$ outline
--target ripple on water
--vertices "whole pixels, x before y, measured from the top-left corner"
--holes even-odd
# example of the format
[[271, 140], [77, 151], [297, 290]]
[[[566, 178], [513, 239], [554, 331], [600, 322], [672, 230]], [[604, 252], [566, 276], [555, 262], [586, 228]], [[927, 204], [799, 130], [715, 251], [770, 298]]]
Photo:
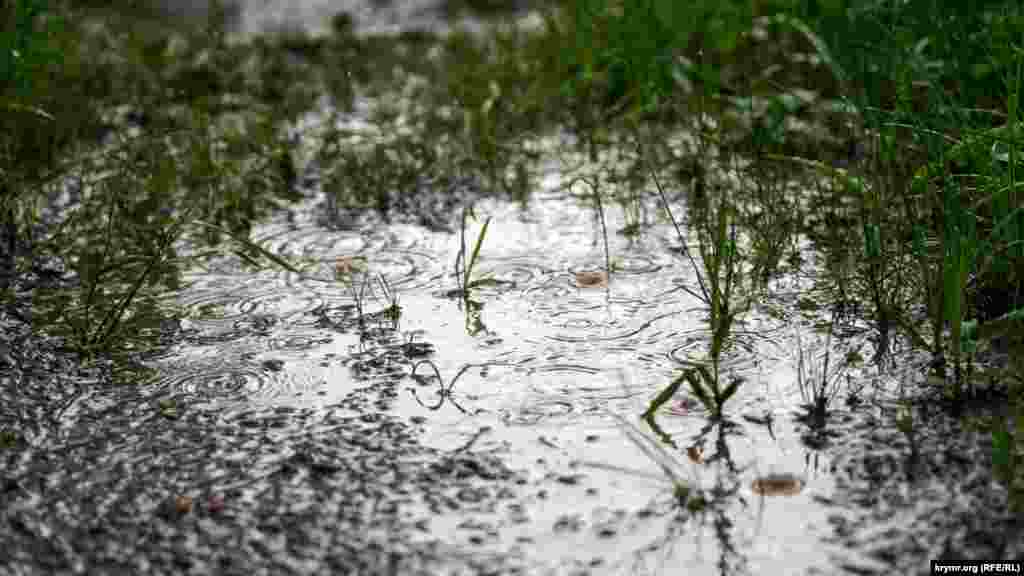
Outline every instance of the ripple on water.
[[646, 254], [624, 254], [617, 257], [614, 266], [617, 271], [630, 274], [649, 274], [659, 272], [664, 266], [658, 263], [654, 256]]
[[357, 231], [327, 233], [320, 227], [309, 226], [296, 229], [284, 230], [262, 240], [264, 247], [283, 255], [297, 255], [291, 259], [304, 272], [300, 275], [283, 270], [278, 271], [278, 282], [296, 292], [310, 292], [328, 299], [339, 296], [348, 297], [348, 292], [336, 277], [336, 266], [339, 258], [358, 258], [361, 264], [356, 269], [355, 278], [383, 276], [393, 289], [413, 289], [425, 286], [433, 281], [433, 274], [422, 272], [436, 268], [436, 256], [428, 251], [421, 251], [411, 248], [420, 238], [404, 239], [388, 235], [376, 238]]
[[570, 415], [575, 412], [573, 403], [568, 400], [542, 398], [531, 402], [515, 411], [503, 411], [502, 419], [508, 425], [531, 426]]
[[559, 306], [559, 300], [576, 295], [579, 290], [571, 282], [570, 278], [563, 274], [550, 274], [539, 279], [539, 282], [525, 289], [522, 294], [525, 301], [541, 310], [550, 310]]
[[[353, 255], [334, 255], [317, 259], [308, 277], [299, 278], [294, 282], [295, 286], [327, 296], [350, 298], [353, 283], [372, 297], [383, 302], [388, 299], [377, 278], [383, 278], [391, 292], [414, 290], [434, 286], [439, 274], [432, 271], [436, 264], [431, 255], [410, 251], [383, 251]], [[336, 276], [339, 258], [358, 258], [351, 277], [338, 279]]]
[[[728, 346], [723, 353], [721, 359], [721, 366], [725, 369], [742, 373], [753, 369], [760, 363], [762, 352], [758, 344], [758, 337], [753, 336], [749, 333], [737, 333], [730, 338]], [[680, 344], [671, 349], [668, 353], [669, 358], [679, 365], [688, 366], [695, 362], [706, 362], [711, 345], [711, 335], [705, 330], [690, 332], [679, 339]]]
[[264, 331], [278, 321], [307, 314], [320, 306], [324, 301], [313, 293], [294, 293], [275, 286], [273, 281], [262, 277], [256, 277], [243, 282], [212, 282], [202, 286], [196, 286], [180, 298], [179, 302], [191, 326], [203, 332], [212, 333], [234, 332], [241, 336], [248, 330]]
[[[680, 314], [674, 311], [651, 315], [623, 313], [617, 314], [614, 310], [609, 312], [610, 318], [602, 322], [596, 322], [586, 317], [593, 317], [596, 310], [608, 308], [604, 305], [591, 305], [586, 308], [582, 306], [571, 313], [577, 318], [561, 319], [560, 329], [567, 332], [571, 330], [577, 334], [563, 333], [548, 335], [549, 340], [565, 343], [600, 342], [615, 342], [619, 346], [625, 346], [628, 342], [639, 338], [651, 341], [650, 337], [644, 337], [648, 333], [655, 333], [654, 324], [660, 320]], [[568, 313], [564, 311], [548, 316], [553, 320]], [[620, 320], [619, 316], [624, 316], [628, 323]]]
[[305, 370], [285, 369], [287, 362], [278, 358], [267, 358], [260, 360], [241, 358], [225, 360], [220, 357], [161, 367], [152, 384], [169, 396], [180, 398], [187, 403], [225, 405], [239, 404], [249, 406], [262, 403], [278, 404], [299, 398], [315, 396], [321, 392], [323, 382]]
[[508, 259], [496, 259], [488, 260], [489, 267], [487, 271], [497, 279], [508, 282], [512, 282], [517, 287], [524, 289], [531, 287], [549, 277], [553, 270], [546, 267], [543, 262], [538, 262], [529, 257], [516, 257]]
[[577, 416], [607, 410], [613, 404], [618, 404], [625, 400], [631, 401], [641, 394], [647, 394], [646, 390], [639, 390], [628, 384], [628, 377], [618, 368], [616, 362], [612, 361], [603, 367], [571, 363], [553, 363], [530, 368], [525, 374], [527, 395], [515, 416], [505, 416], [510, 422], [519, 424], [540, 423], [571, 415]]
[[529, 373], [554, 373], [577, 374], [593, 375], [602, 372], [600, 368], [576, 364], [552, 364], [541, 366], [531, 369]]
[[311, 259], [315, 260], [332, 256], [363, 254], [367, 248], [367, 239], [357, 231], [345, 232], [331, 232], [315, 226], [309, 226], [285, 231], [266, 240], [265, 246], [279, 254], [297, 254], [301, 260]]
[[302, 351], [311, 350], [319, 346], [328, 344], [333, 341], [333, 336], [323, 331], [318, 331], [307, 333], [291, 333], [287, 335], [278, 337], [270, 337], [268, 341], [269, 348], [273, 350], [286, 351]]
[[272, 317], [282, 321], [290, 318], [307, 314], [322, 305], [323, 300], [315, 295], [291, 293], [273, 287], [263, 289], [259, 292], [244, 294], [238, 305], [239, 310], [248, 317]]

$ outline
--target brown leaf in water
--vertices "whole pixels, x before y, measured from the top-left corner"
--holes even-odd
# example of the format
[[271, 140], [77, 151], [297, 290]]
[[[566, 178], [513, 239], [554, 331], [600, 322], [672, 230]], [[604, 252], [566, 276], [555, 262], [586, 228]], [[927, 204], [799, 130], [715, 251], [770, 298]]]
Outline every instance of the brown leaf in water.
[[366, 269], [366, 258], [361, 256], [340, 256], [335, 261], [335, 278], [340, 279], [350, 277]]
[[703, 454], [703, 450], [699, 445], [694, 445], [687, 448], [687, 455], [691, 461], [697, 464], [704, 464]]
[[177, 513], [182, 515], [187, 514], [192, 510], [193, 501], [192, 497], [188, 496], [177, 496], [175, 500], [175, 509]]
[[752, 489], [754, 493], [766, 496], [789, 496], [797, 494], [802, 491], [804, 484], [802, 480], [791, 474], [771, 474], [757, 479], [752, 484]]
[[584, 288], [598, 288], [607, 286], [607, 274], [602, 271], [580, 271], [575, 274], [577, 285]]

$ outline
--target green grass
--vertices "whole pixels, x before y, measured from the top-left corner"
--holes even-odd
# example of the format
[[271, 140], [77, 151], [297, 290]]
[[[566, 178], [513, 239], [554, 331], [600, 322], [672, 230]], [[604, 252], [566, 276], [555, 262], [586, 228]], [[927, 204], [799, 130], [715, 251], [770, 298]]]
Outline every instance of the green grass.
[[804, 347], [798, 328], [796, 340], [798, 358], [797, 367], [798, 386], [806, 413], [806, 419], [813, 428], [823, 429], [829, 412], [829, 408], [839, 393], [842, 375], [847, 365], [832, 361], [832, 339], [838, 315], [834, 309], [832, 321], [828, 323], [823, 353], [817, 354]]
[[[142, 335], [154, 335], [160, 320], [173, 313], [156, 305], [157, 296], [178, 286], [179, 271], [186, 262], [175, 253], [175, 242], [189, 236], [206, 242], [211, 249], [201, 257], [233, 248], [254, 263], [268, 255], [245, 239], [252, 224], [282, 204], [296, 200], [294, 167], [279, 125], [301, 109], [301, 94], [279, 94], [285, 102], [260, 100], [258, 90], [228, 93], [244, 83], [238, 70], [217, 68], [235, 58], [238, 48], [228, 46], [215, 21], [205, 30], [164, 28], [147, 19], [128, 20], [114, 37], [97, 34], [89, 21], [97, 15], [73, 12], [62, 3], [45, 6], [28, 20], [15, 19], [20, 27], [17, 50], [17, 67], [0, 88], [4, 129], [0, 134], [0, 215], [7, 230], [37, 257], [45, 257], [74, 274], [72, 283], [39, 289], [34, 296], [36, 326], [63, 335], [83, 353], [133, 348]], [[36, 235], [45, 199], [69, 179], [80, 183], [82, 199], [72, 211], [52, 216], [45, 235]], [[116, 130], [109, 117], [116, 108], [132, 110], [141, 134], [131, 137]], [[31, 258], [13, 257], [5, 264], [16, 271], [30, 268]], [[60, 48], [61, 58], [33, 48], [36, 44]], [[211, 57], [203, 63], [193, 59], [202, 49]], [[120, 19], [125, 16], [101, 11], [102, 16]]]

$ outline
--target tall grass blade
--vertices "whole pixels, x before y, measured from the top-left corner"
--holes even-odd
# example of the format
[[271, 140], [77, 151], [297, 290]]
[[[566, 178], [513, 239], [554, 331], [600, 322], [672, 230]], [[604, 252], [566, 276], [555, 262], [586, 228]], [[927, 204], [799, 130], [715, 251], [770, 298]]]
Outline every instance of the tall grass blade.
[[476, 240], [467, 270], [466, 279], [468, 280], [477, 260], [492, 217], [488, 217], [485, 221], [479, 234]]
[[698, 366], [686, 371], [685, 375], [690, 387], [691, 391], [708, 410], [713, 413], [716, 411], [716, 406], [713, 393], [709, 392], [702, 383], [702, 379], [711, 386], [713, 381], [706, 367], [702, 366]]
[[47, 120], [55, 121], [55, 117], [51, 115], [44, 110], [34, 106], [24, 105], [14, 102], [7, 101], [3, 102], [0, 102], [0, 106], [14, 112], [27, 112], [35, 115]]
[[659, 408], [671, 399], [681, 386], [687, 379], [686, 372], [675, 379], [654, 398], [650, 403], [646, 411], [641, 416], [642, 419], [651, 419]]
[[194, 223], [224, 233], [236, 242], [251, 250], [255, 251], [272, 262], [285, 269], [296, 274], [301, 274], [303, 273], [284, 258], [262, 247], [248, 239], [235, 233], [225, 227], [195, 219]]

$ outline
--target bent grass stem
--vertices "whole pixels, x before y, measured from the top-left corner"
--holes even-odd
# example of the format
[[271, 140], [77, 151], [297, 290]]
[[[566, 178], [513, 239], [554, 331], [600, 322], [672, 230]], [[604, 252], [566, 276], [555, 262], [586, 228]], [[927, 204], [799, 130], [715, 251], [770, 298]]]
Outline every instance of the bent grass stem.
[[433, 371], [439, 385], [438, 392], [439, 399], [437, 403], [433, 405], [427, 405], [419, 398], [416, 390], [412, 388], [408, 388], [417, 402], [422, 406], [432, 411], [435, 411], [441, 408], [446, 400], [450, 402], [465, 415], [470, 413], [456, 402], [454, 398], [453, 391], [455, 384], [464, 373], [470, 369], [475, 367], [482, 368], [492, 366], [507, 366], [513, 364], [501, 362], [497, 362], [478, 364], [464, 364], [446, 386], [438, 368], [435, 363], [428, 359], [416, 362], [412, 366], [410, 377], [418, 381], [424, 381], [416, 373], [419, 366], [425, 364], [429, 366]]

